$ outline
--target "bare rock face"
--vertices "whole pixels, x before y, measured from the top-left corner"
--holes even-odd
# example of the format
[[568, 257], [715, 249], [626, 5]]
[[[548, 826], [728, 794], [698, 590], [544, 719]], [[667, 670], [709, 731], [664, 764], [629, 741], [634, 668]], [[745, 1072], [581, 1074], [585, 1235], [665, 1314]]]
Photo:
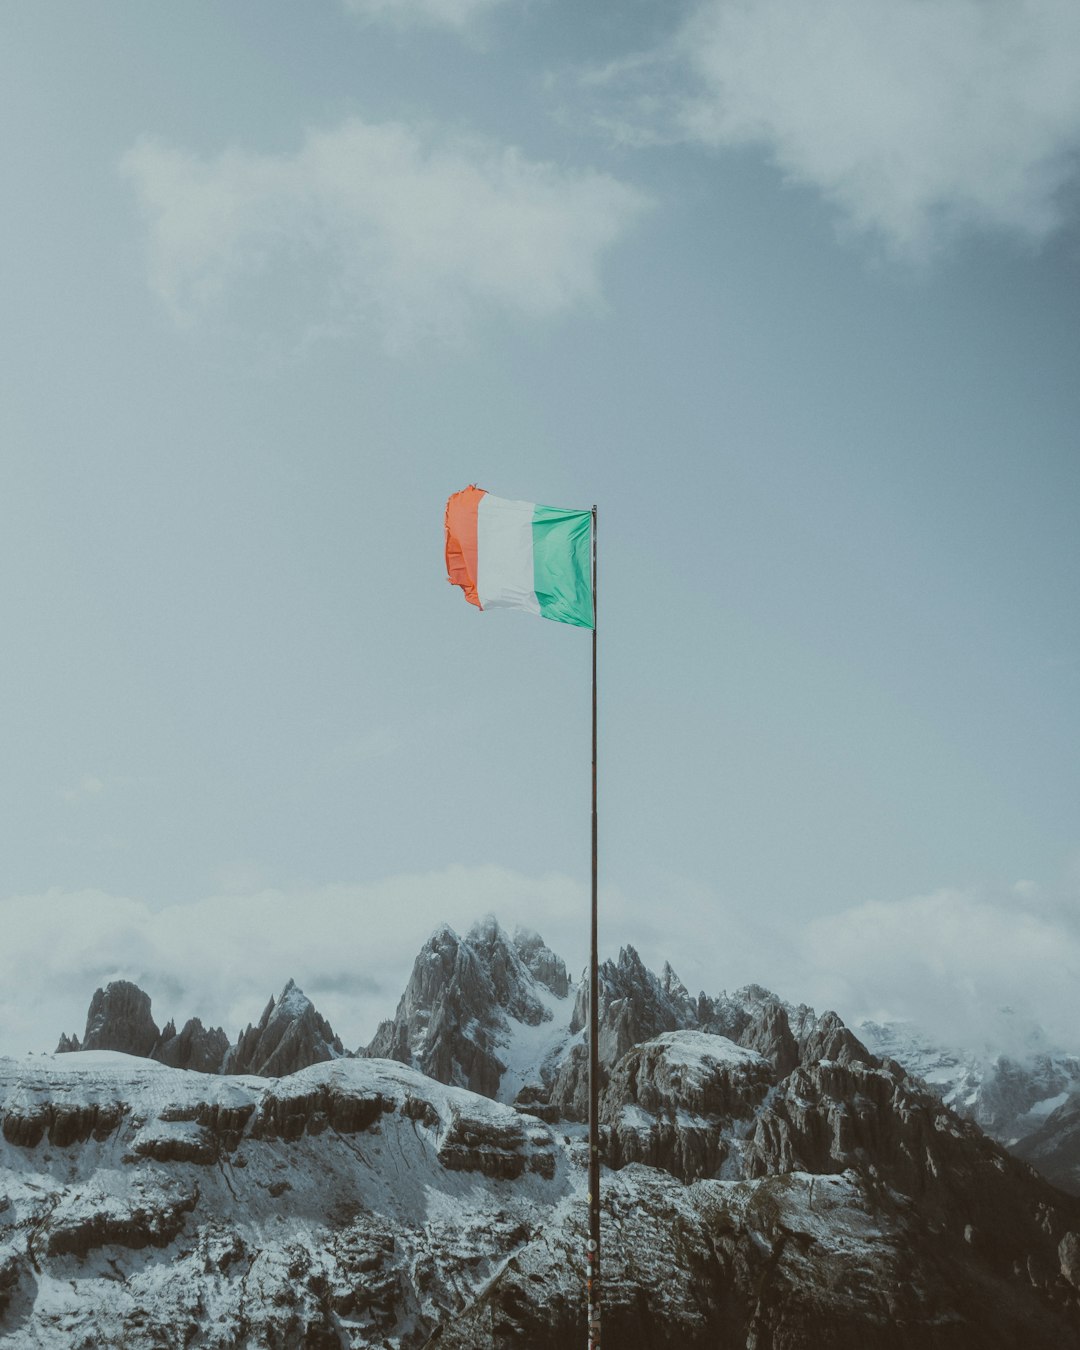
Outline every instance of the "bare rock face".
[[239, 1039], [224, 1055], [220, 1071], [226, 1075], [253, 1074], [265, 1077], [276, 1077], [291, 1074], [311, 1065], [342, 1057], [346, 1053], [341, 1042], [327, 1022], [293, 981], [289, 979], [277, 1001], [271, 998], [257, 1026], [248, 1026]]
[[159, 1030], [151, 1015], [150, 996], [130, 981], [121, 980], [109, 983], [105, 988], [96, 990], [91, 1001], [81, 1050], [110, 1050], [148, 1058], [159, 1038]]
[[191, 1018], [177, 1034], [173, 1020], [167, 1024], [151, 1054], [151, 1058], [170, 1067], [187, 1069], [205, 1073], [218, 1073], [229, 1047], [228, 1039], [223, 1029], [217, 1028], [206, 1029], [199, 1018]]
[[121, 1202], [103, 1192], [99, 1197], [62, 1197], [52, 1212], [45, 1250], [48, 1256], [73, 1255], [84, 1258], [96, 1249], [117, 1247], [137, 1250], [150, 1246], [164, 1248], [175, 1239], [198, 1200], [198, 1188], [155, 1184], [144, 1187], [135, 1184], [132, 1195]]
[[382, 1023], [363, 1053], [366, 1057], [389, 1058], [413, 1065], [439, 1082], [464, 1086], [485, 1096], [496, 1097], [507, 1065], [502, 1053], [513, 1023], [535, 1028], [552, 1019], [545, 995], [566, 998], [569, 984], [565, 967], [536, 934], [519, 928], [511, 938], [490, 916], [474, 926], [464, 940], [447, 926], [440, 926], [420, 951], [394, 1019]]
[[[614, 1065], [632, 1046], [666, 1032], [697, 1026], [697, 1010], [683, 986], [667, 964], [660, 978], [645, 967], [636, 950], [629, 945], [621, 949], [617, 962], [604, 961], [599, 971], [600, 1016], [598, 1037], [600, 1058], [605, 1065]], [[584, 979], [579, 987], [570, 1030], [575, 1033], [585, 1027], [588, 1014], [588, 986]]]
[[11, 1104], [3, 1116], [2, 1133], [4, 1140], [21, 1148], [35, 1148], [44, 1140], [58, 1148], [63, 1148], [92, 1139], [102, 1141], [108, 1138], [121, 1123], [126, 1108], [121, 1100], [82, 1102], [44, 1099]]
[[769, 997], [744, 1020], [737, 1038], [737, 1043], [749, 1049], [755, 1050], [769, 1060], [777, 1074], [782, 1077], [791, 1072], [801, 1060], [801, 1050], [791, 1030], [787, 1011], [778, 1001]]
[[545, 987], [561, 999], [569, 994], [569, 979], [565, 964], [544, 942], [540, 935], [530, 930], [518, 927], [513, 934], [513, 946], [522, 963], [538, 984]]

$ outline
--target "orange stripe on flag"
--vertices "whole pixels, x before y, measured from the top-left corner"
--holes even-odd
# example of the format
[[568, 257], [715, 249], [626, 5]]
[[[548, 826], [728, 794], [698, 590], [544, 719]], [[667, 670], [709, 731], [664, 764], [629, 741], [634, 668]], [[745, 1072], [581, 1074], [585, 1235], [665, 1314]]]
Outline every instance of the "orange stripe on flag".
[[476, 587], [478, 559], [478, 508], [480, 500], [487, 493], [473, 484], [467, 488], [451, 495], [447, 502], [445, 517], [446, 549], [446, 563], [449, 583], [461, 587], [467, 600], [482, 609]]

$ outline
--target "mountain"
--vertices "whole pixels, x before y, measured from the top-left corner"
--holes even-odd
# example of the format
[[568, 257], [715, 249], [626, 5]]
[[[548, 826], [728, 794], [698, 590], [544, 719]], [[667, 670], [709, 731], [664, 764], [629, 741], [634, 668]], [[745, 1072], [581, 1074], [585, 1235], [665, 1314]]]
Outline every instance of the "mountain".
[[[582, 1116], [583, 1003], [560, 961], [533, 932], [507, 933], [490, 917], [461, 937], [441, 926], [420, 952], [396, 1012], [355, 1059], [291, 981], [211, 1074], [101, 1049], [0, 1063], [0, 1347], [230, 1350], [259, 1345], [284, 1350], [556, 1349], [583, 1341], [586, 1144]], [[1080, 1340], [1080, 1199], [1065, 1194], [940, 1099], [950, 1080], [945, 1055], [924, 1046], [921, 1067], [940, 1073], [934, 1085], [870, 1048], [834, 1014], [784, 1002], [760, 986], [693, 999], [669, 966], [656, 976], [628, 946], [601, 969], [602, 1286], [608, 1343], [626, 1350], [743, 1346], [751, 1350], [1055, 1350]], [[1075, 1154], [1080, 1104], [1067, 1097], [1030, 1138], [1040, 1166]], [[131, 987], [103, 999], [104, 1026], [146, 1032], [150, 1001]]]
[[[227, 1347], [480, 1350], [558, 1350], [584, 1341], [585, 1150], [580, 1128], [558, 1126], [386, 1059], [336, 1059], [282, 1078], [198, 1074], [113, 1052], [0, 1061], [0, 1345], [55, 1350], [115, 1344], [129, 1350], [223, 1350]], [[808, 1057], [789, 1073], [725, 1037], [695, 1030], [667, 1032], [631, 1048], [615, 1067], [603, 1098], [605, 1168], [601, 1192], [604, 1314], [608, 1341], [622, 1350], [733, 1345], [784, 1350], [1059, 1350], [1080, 1335], [1080, 1202], [1062, 1195], [894, 1066]]]
[[208, 1073], [219, 1072], [229, 1047], [228, 1039], [222, 1028], [205, 1028], [199, 1018], [192, 1018], [187, 1021], [181, 1031], [177, 1034], [174, 1021], [167, 1023], [149, 1057], [169, 1067], [188, 1069]]
[[554, 1075], [554, 1067], [572, 1037], [569, 981], [564, 963], [550, 951], [537, 934], [520, 928], [510, 937], [490, 915], [476, 924], [463, 940], [446, 924], [437, 929], [419, 952], [394, 1018], [381, 1024], [362, 1054], [372, 1058], [390, 1058], [413, 1066], [439, 1082], [467, 1087], [488, 1097], [511, 1101], [523, 1094], [531, 1101], [544, 1094]]
[[228, 1040], [222, 1028], [206, 1029], [198, 1018], [190, 1019], [178, 1034], [173, 1020], [160, 1032], [152, 1016], [150, 996], [132, 982], [119, 980], [95, 991], [90, 1004], [82, 1044], [76, 1036], [61, 1035], [56, 1053], [103, 1050], [115, 1051], [153, 1059], [172, 1067], [193, 1069], [205, 1072], [218, 1072], [228, 1047]]
[[[422, 947], [393, 1019], [382, 1023], [362, 1055], [397, 1059], [446, 1084], [460, 1085], [500, 1101], [514, 1102], [547, 1120], [584, 1120], [587, 1112], [587, 1061], [584, 1033], [587, 1011], [587, 984], [583, 977], [573, 996], [564, 964], [535, 933], [519, 929], [510, 937], [490, 915], [462, 937], [443, 924]], [[813, 1012], [806, 1008], [790, 1008], [758, 985], [731, 994], [693, 999], [668, 964], [658, 976], [647, 968], [632, 945], [600, 966], [600, 1058], [606, 1072], [636, 1044], [667, 1031], [697, 1029], [732, 1035], [753, 1048], [763, 1047], [785, 1070], [799, 1062], [799, 1045], [790, 1027], [789, 1011], [804, 1041], [819, 1031]]]

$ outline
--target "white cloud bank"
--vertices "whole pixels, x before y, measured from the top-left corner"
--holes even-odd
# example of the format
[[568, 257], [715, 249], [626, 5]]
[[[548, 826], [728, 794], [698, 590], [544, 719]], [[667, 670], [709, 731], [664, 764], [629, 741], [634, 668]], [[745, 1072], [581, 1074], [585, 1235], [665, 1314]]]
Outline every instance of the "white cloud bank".
[[1054, 1044], [1077, 1053], [1080, 1047], [1077, 991], [1080, 987], [1080, 908], [1074, 903], [1054, 903], [1029, 882], [998, 894], [950, 889], [894, 902], [873, 902], [809, 923], [804, 936], [804, 959], [819, 998], [842, 1007], [849, 1018], [908, 1019], [919, 1023], [945, 1043], [978, 1050], [995, 1041], [998, 1049], [1020, 1053], [1032, 1027], [1040, 1027]]
[[402, 27], [421, 26], [463, 31], [490, 12], [506, 2], [506, 0], [343, 0], [346, 11], [362, 18]]
[[[664, 52], [615, 64], [590, 82], [637, 92], [632, 124], [620, 123], [631, 139], [685, 138], [716, 148], [763, 146], [790, 180], [814, 187], [835, 204], [852, 227], [879, 236], [895, 253], [919, 259], [963, 229], [1005, 231], [1038, 243], [1064, 222], [1066, 192], [1075, 181], [1080, 149], [1080, 6], [1073, 0], [746, 0], [701, 0]], [[664, 75], [676, 82], [658, 97]]]
[[95, 989], [116, 978], [132, 979], [151, 995], [156, 1023], [198, 1016], [207, 1024], [223, 1024], [231, 1039], [294, 977], [350, 1048], [369, 1039], [380, 1019], [392, 1016], [420, 946], [438, 924], [447, 921], [462, 934], [486, 912], [496, 912], [505, 926], [538, 926], [566, 959], [582, 962], [583, 917], [589, 908], [587, 887], [557, 875], [530, 879], [491, 865], [392, 877], [376, 883], [215, 895], [154, 910], [142, 900], [89, 891], [12, 897], [0, 902], [0, 1055], [53, 1049], [61, 1032], [83, 1034], [88, 1004]]
[[193, 319], [242, 277], [256, 275], [265, 288], [270, 268], [328, 266], [327, 295], [340, 312], [367, 314], [394, 347], [426, 332], [456, 338], [477, 317], [494, 311], [544, 319], [598, 298], [600, 258], [646, 207], [643, 194], [605, 174], [529, 160], [515, 149], [477, 138], [447, 137], [397, 124], [372, 125], [353, 118], [330, 130], [311, 131], [296, 153], [264, 154], [232, 148], [208, 159], [144, 138], [123, 156], [121, 171], [133, 181], [149, 227], [150, 282], [177, 319]]
[[[291, 976], [305, 989], [351, 1049], [370, 1038], [379, 1020], [392, 1015], [422, 941], [444, 920], [462, 934], [482, 915], [492, 911], [509, 930], [519, 923], [538, 929], [576, 975], [586, 961], [588, 886], [558, 875], [529, 878], [495, 865], [393, 877], [373, 884], [219, 895], [154, 911], [143, 902], [89, 891], [0, 900], [0, 1053], [51, 1050], [62, 1031], [82, 1033], [93, 989], [113, 978], [132, 978], [151, 995], [157, 1024], [196, 1015], [236, 1036]], [[988, 1039], [1018, 1051], [1030, 1026], [1039, 1024], [1055, 1044], [1080, 1052], [1076, 991], [1080, 984], [1080, 909], [1073, 898], [1053, 903], [1028, 883], [999, 894], [945, 889], [932, 895], [862, 905], [797, 926], [785, 915], [745, 914], [703, 890], [673, 887], [671, 896], [632, 901], [616, 890], [602, 893], [601, 954], [615, 956], [620, 945], [631, 942], [654, 970], [667, 958], [694, 993], [759, 981], [785, 998], [836, 1010], [850, 1023], [865, 1017], [914, 1019], [944, 1043], [982, 1051]]]

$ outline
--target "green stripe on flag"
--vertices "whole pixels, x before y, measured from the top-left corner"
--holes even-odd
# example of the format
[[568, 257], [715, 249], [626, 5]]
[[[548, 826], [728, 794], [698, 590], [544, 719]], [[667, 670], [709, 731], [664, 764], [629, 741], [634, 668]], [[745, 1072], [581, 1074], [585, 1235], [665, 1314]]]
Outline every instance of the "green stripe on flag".
[[591, 577], [591, 512], [566, 510], [538, 505], [534, 509], [532, 527], [534, 563], [534, 586], [542, 617], [587, 628], [594, 627], [594, 616]]

